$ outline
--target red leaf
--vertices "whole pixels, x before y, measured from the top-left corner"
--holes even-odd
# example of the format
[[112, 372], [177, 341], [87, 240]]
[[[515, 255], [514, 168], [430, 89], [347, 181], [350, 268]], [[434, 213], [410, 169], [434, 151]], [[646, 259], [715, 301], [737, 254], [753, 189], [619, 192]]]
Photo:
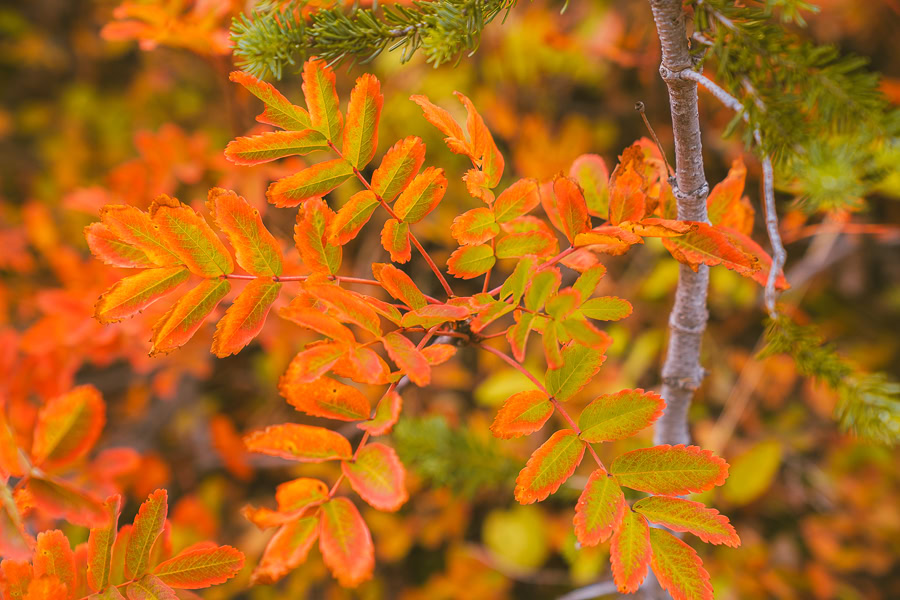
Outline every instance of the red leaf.
[[61, 518], [73, 524], [89, 527], [101, 526], [105, 521], [107, 516], [103, 503], [92, 495], [75, 487], [64, 480], [48, 477], [39, 477], [31, 475], [28, 479], [27, 487], [34, 501], [35, 505], [50, 516], [56, 518]]
[[399, 222], [395, 219], [391, 218], [386, 221], [383, 228], [381, 236], [381, 242], [384, 249], [390, 253], [390, 257], [393, 262], [402, 263], [408, 262], [411, 258], [411, 247], [409, 237], [409, 223], [405, 222]]
[[383, 103], [383, 97], [378, 79], [373, 75], [367, 73], [358, 78], [350, 96], [343, 136], [341, 155], [358, 169], [364, 168], [373, 158], [377, 148], [378, 130], [379, 121]]
[[721, 458], [716, 456], [710, 451], [694, 446], [676, 445], [661, 445], [628, 452], [617, 457], [610, 466], [610, 471], [623, 486], [653, 494], [674, 495], [702, 492], [724, 483], [728, 473], [728, 464]]
[[104, 525], [90, 530], [87, 548], [87, 560], [86, 579], [89, 586], [93, 591], [98, 592], [106, 588], [109, 583], [111, 571], [112, 551], [118, 528], [118, 523], [121, 507], [121, 496], [115, 495], [107, 499], [105, 504], [108, 522]]
[[259, 564], [254, 571], [251, 578], [251, 584], [270, 584], [276, 582], [305, 561], [312, 546], [318, 537], [319, 527], [319, 520], [315, 517], [296, 519], [283, 525], [271, 539], [265, 549]]
[[527, 504], [543, 500], [555, 491], [572, 475], [582, 459], [586, 447], [573, 430], [565, 429], [556, 432], [541, 446], [533, 453], [517, 478], [514, 492], [516, 500], [522, 504]]
[[402, 302], [412, 309], [419, 309], [426, 306], [427, 302], [424, 296], [409, 276], [399, 269], [390, 264], [378, 263], [372, 263], [372, 270], [375, 277], [392, 297]]
[[56, 471], [84, 457], [94, 445], [102, 432], [105, 422], [105, 405], [99, 391], [91, 385], [78, 386], [66, 394], [51, 399], [39, 411], [35, 428], [31, 455], [34, 465], [49, 471]]
[[591, 229], [591, 225], [586, 202], [581, 190], [576, 182], [566, 177], [557, 177], [553, 183], [553, 190], [557, 205], [562, 231], [572, 245], [577, 234], [586, 232]]
[[705, 223], [696, 223], [696, 230], [678, 237], [668, 238], [663, 238], [663, 244], [676, 260], [688, 265], [692, 270], [696, 271], [699, 265], [704, 264], [710, 266], [721, 265], [741, 273], [751, 273], [759, 270], [759, 262], [754, 256], [735, 246], [728, 234]]
[[662, 588], [670, 593], [673, 600], [713, 600], [714, 596], [708, 572], [703, 568], [701, 559], [690, 546], [670, 533], [653, 527], [650, 531], [650, 542], [652, 549], [651, 566]]
[[262, 278], [250, 281], [227, 310], [217, 325], [213, 338], [212, 351], [217, 357], [221, 358], [238, 353], [257, 336], [264, 326], [271, 306], [277, 299], [283, 284]]
[[163, 531], [165, 525], [168, 508], [167, 499], [167, 493], [165, 489], [158, 489], [150, 495], [146, 501], [142, 504], [134, 520], [125, 551], [125, 578], [134, 578], [139, 577], [149, 570], [151, 553], [154, 543]]
[[675, 497], [661, 496], [649, 496], [634, 503], [633, 509], [645, 516], [648, 520], [662, 525], [674, 531], [692, 533], [705, 542], [715, 544], [724, 544], [731, 547], [739, 547], [740, 539], [726, 516], [721, 514], [715, 509], [708, 508], [701, 503]]
[[381, 400], [376, 409], [375, 416], [370, 420], [357, 424], [357, 427], [368, 432], [374, 436], [384, 435], [390, 432], [397, 421], [402, 408], [402, 398], [400, 394], [395, 391], [391, 391], [387, 396]]
[[409, 499], [405, 484], [405, 470], [395, 451], [388, 446], [378, 443], [372, 443], [362, 448], [358, 453], [355, 460], [342, 462], [342, 471], [349, 481], [352, 488], [359, 494], [362, 499], [376, 509], [384, 511], [396, 511]]
[[498, 412], [490, 428], [493, 435], [499, 438], [506, 439], [527, 435], [539, 430], [543, 426], [553, 413], [553, 406], [546, 394], [538, 390], [529, 390], [514, 394], [508, 398]]
[[177, 589], [199, 589], [223, 583], [236, 575], [244, 566], [244, 554], [230, 546], [219, 546], [219, 547], [188, 550], [156, 566], [154, 573], [164, 584]]
[[650, 529], [644, 517], [630, 510], [626, 509], [620, 523], [613, 534], [610, 549], [611, 564], [615, 583], [620, 593], [634, 593], [646, 577], [651, 558]]
[[613, 532], [620, 524], [628, 507], [625, 501], [624, 495], [618, 483], [604, 469], [600, 468], [592, 472], [576, 505], [574, 521], [574, 529], [576, 537], [582, 546], [594, 546], [607, 540]]
[[430, 367], [427, 360], [410, 340], [397, 332], [391, 332], [383, 337], [384, 346], [393, 361], [413, 383], [420, 387], [428, 385], [431, 376]]
[[353, 587], [371, 578], [374, 568], [374, 550], [370, 532], [357, 509], [349, 499], [338, 497], [322, 505], [320, 516], [319, 545], [325, 563], [342, 586]]
[[324, 428], [291, 423], [273, 425], [245, 436], [244, 440], [246, 447], [250, 451], [302, 462], [316, 463], [331, 460], [351, 458], [352, 453], [350, 445], [346, 438], [336, 432]]
[[311, 382], [303, 382], [295, 381], [292, 377], [292, 372], [290, 368], [282, 377], [279, 382], [279, 390], [282, 396], [293, 406], [298, 410], [310, 415], [345, 421], [355, 421], [368, 419], [370, 415], [369, 401], [361, 391], [354, 387], [337, 381], [328, 377], [321, 377]]

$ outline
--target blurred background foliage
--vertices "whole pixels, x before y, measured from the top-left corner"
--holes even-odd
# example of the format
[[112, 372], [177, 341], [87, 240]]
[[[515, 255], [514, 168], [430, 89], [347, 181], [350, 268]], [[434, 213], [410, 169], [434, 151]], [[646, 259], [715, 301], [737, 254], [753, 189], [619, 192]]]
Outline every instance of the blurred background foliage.
[[[302, 470], [244, 453], [238, 434], [272, 423], [305, 419], [280, 401], [275, 384], [287, 363], [306, 340], [300, 329], [273, 317], [256, 343], [236, 357], [216, 361], [208, 351], [211, 326], [168, 358], [147, 359], [149, 326], [161, 310], [106, 328], [91, 318], [96, 297], [121, 275], [89, 257], [81, 232], [105, 203], [129, 203], [145, 209], [156, 194], [166, 193], [199, 207], [211, 185], [233, 188], [261, 209], [272, 232], [289, 242], [295, 211], [267, 208], [264, 192], [269, 182], [302, 166], [300, 158], [252, 168], [234, 167], [221, 155], [226, 141], [252, 131], [258, 104], [226, 79], [233, 66], [228, 41], [231, 19], [251, 7], [237, 1], [148, 0], [141, 1], [36, 0], [0, 7], [0, 385], [14, 424], [25, 428], [40, 401], [84, 382], [99, 386], [109, 405], [108, 424], [99, 448], [128, 445], [141, 456], [121, 478], [129, 499], [122, 519], [131, 519], [140, 500], [157, 487], [169, 488], [177, 547], [208, 537], [243, 549], [252, 565], [269, 537], [238, 516], [244, 503], [265, 504], [276, 484], [299, 474], [335, 476], [335, 465], [304, 465]], [[894, 449], [841, 433], [832, 416], [843, 398], [820, 381], [803, 378], [794, 359], [776, 352], [760, 359], [764, 327], [758, 286], [725, 269], [713, 269], [703, 363], [709, 372], [690, 413], [697, 443], [720, 453], [733, 465], [728, 483], [703, 498], [731, 518], [744, 542], [740, 549], [699, 546], [719, 598], [891, 598], [900, 587], [900, 461]], [[490, 356], [467, 350], [435, 370], [433, 386], [404, 392], [404, 416], [389, 439], [410, 469], [411, 501], [395, 515], [366, 510], [379, 561], [376, 579], [352, 593], [335, 586], [317, 554], [277, 587], [246, 588], [250, 571], [204, 595], [208, 598], [549, 598], [608, 576], [607, 548], [577, 549], [571, 531], [572, 505], [589, 473], [579, 471], [553, 499], [538, 506], [518, 506], [511, 495], [515, 475], [542, 435], [509, 442], [494, 440], [487, 430], [498, 404], [522, 387], [521, 376]], [[427, 163], [445, 168], [450, 184], [446, 198], [418, 234], [438, 261], [455, 245], [448, 234], [451, 217], [479, 203], [464, 192], [464, 158], [448, 152], [408, 95], [422, 93], [458, 114], [453, 89], [472, 97], [507, 158], [507, 177], [550, 178], [583, 152], [601, 154], [610, 166], [625, 147], [647, 133], [633, 104], [642, 100], [665, 149], [673, 148], [665, 86], [658, 76], [659, 52], [647, 2], [612, 0], [561, 4], [537, 0], [520, 4], [485, 30], [475, 55], [433, 68], [420, 53], [402, 65], [399, 53], [383, 52], [369, 64], [340, 67], [338, 89], [345, 99], [355, 77], [368, 70], [380, 77], [386, 98], [378, 151], [405, 135], [419, 135], [428, 145]], [[829, 169], [805, 173], [789, 161], [783, 168], [779, 198], [792, 290], [782, 297], [798, 324], [814, 324], [853, 368], [897, 378], [900, 361], [900, 211], [896, 140], [877, 149], [878, 181], [835, 136], [823, 135], [808, 153], [821, 153]], [[624, 387], [656, 387], [677, 266], [656, 243], [624, 256], [608, 258], [605, 291], [633, 301], [635, 315], [608, 328], [616, 341], [600, 374], [575, 403]], [[900, 5], [893, 0], [821, 0], [799, 35], [867, 58], [884, 77], [879, 84], [890, 106], [900, 103]], [[739, 137], [721, 137], [734, 114], [701, 90], [701, 115], [708, 180], [718, 182], [744, 147]], [[344, 258], [345, 275], [368, 277], [371, 261], [383, 258], [376, 227], [355, 240]], [[759, 163], [748, 155], [748, 195], [760, 214]], [[278, 86], [290, 99], [301, 97], [299, 77], [288, 64]], [[603, 459], [651, 442], [647, 436], [603, 446]], [[437, 293], [424, 266], [413, 261], [411, 274], [425, 293]], [[812, 215], [804, 203], [813, 187], [832, 200]], [[329, 202], [339, 206], [355, 189], [345, 185]], [[86, 540], [86, 529], [68, 528], [72, 542]], [[765, 239], [759, 218], [755, 238]]]

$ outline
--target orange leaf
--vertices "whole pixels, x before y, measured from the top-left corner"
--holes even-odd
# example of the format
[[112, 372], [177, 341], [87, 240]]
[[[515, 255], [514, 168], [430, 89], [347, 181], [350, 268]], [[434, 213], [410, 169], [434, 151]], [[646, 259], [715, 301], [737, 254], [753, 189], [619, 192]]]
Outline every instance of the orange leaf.
[[508, 398], [498, 412], [490, 428], [494, 436], [504, 439], [508, 439], [530, 434], [540, 429], [552, 415], [554, 409], [547, 395], [540, 390], [529, 390], [514, 394]]
[[633, 233], [615, 226], [599, 226], [587, 232], [577, 235], [573, 245], [577, 247], [584, 247], [594, 253], [603, 253], [616, 256], [624, 254], [629, 250], [631, 245], [644, 243], [641, 237]]
[[176, 556], [157, 565], [153, 574], [165, 584], [175, 589], [199, 589], [223, 583], [236, 575], [244, 566], [244, 554], [230, 546], [220, 546], [212, 548], [201, 548], [183, 551]]
[[31, 563], [25, 560], [19, 561], [8, 558], [0, 561], [0, 592], [3, 598], [8, 598], [16, 600], [27, 598], [28, 589], [33, 579], [33, 569]]
[[338, 103], [338, 97], [335, 87], [335, 75], [331, 68], [322, 60], [311, 59], [304, 63], [302, 77], [303, 82], [302, 87], [309, 112], [311, 128], [321, 132], [327, 139], [336, 144], [339, 143], [343, 120]]
[[536, 179], [520, 179], [505, 190], [498, 197], [492, 208], [496, 223], [505, 223], [526, 214], [535, 208], [540, 202]]
[[150, 206], [150, 217], [156, 227], [156, 236], [171, 249], [192, 272], [203, 277], [217, 277], [231, 273], [234, 269], [233, 259], [221, 241], [202, 216], [176, 199], [161, 194]]
[[610, 552], [611, 563], [615, 584], [621, 593], [634, 593], [646, 577], [651, 558], [650, 529], [644, 517], [630, 510], [626, 509], [622, 518], [612, 537]]
[[726, 178], [715, 186], [707, 198], [707, 208], [709, 221], [716, 226], [728, 226], [745, 235], [749, 235], [752, 231], [755, 211], [747, 198], [742, 195], [744, 190], [746, 174], [746, 169], [741, 158], [739, 157], [734, 160]]
[[77, 598], [75, 558], [67, 538], [61, 530], [51, 530], [38, 533], [33, 562], [34, 575], [36, 579], [44, 577], [56, 577], [61, 584], [65, 585], [68, 592], [64, 597], [71, 599]]
[[485, 273], [492, 268], [496, 261], [493, 250], [490, 245], [482, 244], [476, 245], [462, 246], [452, 253], [447, 262], [448, 272], [454, 276], [463, 279], [471, 279]]
[[708, 572], [703, 568], [701, 560], [693, 548], [667, 531], [652, 527], [649, 533], [652, 555], [650, 564], [662, 588], [670, 593], [673, 600], [712, 600], [714, 596]]
[[265, 323], [271, 305], [277, 300], [282, 284], [261, 278], [250, 281], [228, 309], [217, 325], [212, 344], [212, 351], [217, 357], [222, 358], [237, 353], [254, 339], [258, 335]]
[[370, 190], [363, 190], [352, 195], [348, 201], [339, 209], [330, 223], [327, 233], [329, 243], [343, 245], [356, 237], [364, 225], [368, 222], [379, 203], [374, 193]]
[[359, 77], [351, 93], [347, 113], [347, 118], [343, 133], [343, 143], [341, 153], [346, 160], [359, 169], [364, 168], [373, 158], [377, 148], [378, 130], [379, 121], [383, 103], [383, 97], [378, 79], [373, 75], [367, 73]]
[[[374, 418], [357, 424], [357, 427], [368, 432], [375, 437], [389, 433], [398, 420], [402, 407], [402, 397], [395, 391], [391, 391], [386, 397], [382, 399], [376, 408]], [[427, 347], [423, 352], [427, 351]]]
[[225, 157], [234, 164], [244, 166], [252, 166], [269, 162], [289, 156], [298, 155], [302, 156], [317, 151], [330, 149], [326, 139], [321, 133], [313, 129], [304, 129], [297, 131], [286, 131], [268, 132], [258, 135], [243, 137], [239, 137], [228, 143], [225, 149]]
[[294, 299], [287, 307], [282, 307], [279, 311], [280, 316], [301, 326], [331, 338], [335, 340], [354, 344], [356, 340], [351, 330], [332, 317], [319, 310], [302, 305]]
[[347, 459], [351, 457], [351, 448], [349, 442], [342, 435], [324, 428], [291, 423], [270, 426], [263, 430], [249, 434], [244, 438], [245, 444], [250, 451], [302, 462], [321, 462], [338, 459]]
[[609, 223], [614, 226], [625, 221], [640, 221], [645, 216], [646, 208], [646, 199], [643, 187], [644, 181], [641, 175], [635, 171], [632, 164], [618, 165], [611, 176], [610, 185], [609, 210]]
[[426, 120], [445, 135], [445, 141], [453, 153], [464, 154], [474, 158], [474, 151], [469, 143], [465, 140], [465, 135], [461, 127], [455, 120], [448, 111], [435, 105], [429, 101], [427, 97], [420, 95], [414, 95], [409, 98], [422, 108]]
[[325, 483], [316, 479], [301, 477], [278, 485], [275, 494], [279, 510], [284, 512], [295, 511], [311, 506], [315, 506], [328, 499], [329, 490]]
[[[0, 484], [0, 556], [13, 560], [24, 560], [30, 558], [35, 541], [25, 530], [22, 519], [11, 490], [4, 484]], [[0, 571], [0, 592], [3, 592], [3, 580], [2, 571]], [[0, 474], [0, 482], [5, 481], [5, 475]]]
[[295, 244], [305, 265], [314, 273], [335, 274], [339, 269], [342, 258], [342, 246], [329, 243], [328, 232], [337, 215], [320, 198], [315, 198], [308, 201], [297, 214], [294, 230], [294, 238]]
[[211, 188], [208, 194], [207, 206], [216, 224], [226, 235], [234, 250], [237, 263], [250, 274], [260, 277], [281, 276], [283, 259], [280, 244], [264, 225], [258, 210], [254, 208], [243, 198], [232, 191], [219, 188]]
[[38, 477], [33, 475], [28, 478], [27, 488], [31, 494], [36, 506], [52, 517], [65, 519], [73, 524], [89, 527], [102, 526], [107, 517], [106, 511], [102, 502], [90, 494], [81, 490], [62, 480], [49, 477]]
[[230, 291], [231, 285], [227, 279], [204, 279], [177, 302], [153, 327], [152, 347], [149, 355], [154, 356], [161, 353], [167, 353], [185, 344], [196, 332], [226, 294]]
[[457, 348], [449, 344], [430, 344], [421, 351], [431, 366], [434, 366], [442, 364], [447, 361], [455, 355]]
[[580, 463], [585, 451], [586, 446], [573, 430], [565, 429], [556, 432], [532, 454], [527, 463], [518, 476], [514, 493], [516, 500], [522, 504], [527, 504], [543, 500], [556, 491], [572, 474]]
[[345, 421], [357, 421], [369, 418], [371, 409], [368, 400], [362, 392], [356, 388], [327, 377], [320, 377], [314, 381], [307, 383], [291, 380], [292, 371], [290, 368], [282, 377], [279, 382], [279, 390], [282, 396], [295, 408], [310, 415]]
[[593, 154], [585, 154], [576, 158], [570, 167], [569, 176], [577, 181], [583, 192], [587, 205], [589, 214], [604, 219], [608, 219], [609, 211], [609, 190], [608, 186], [609, 172], [604, 160], [600, 156]]
[[630, 437], [654, 423], [663, 413], [666, 403], [658, 394], [638, 389], [626, 389], [614, 394], [605, 394], [597, 397], [584, 409], [579, 418], [578, 424], [582, 432], [580, 436], [582, 440], [592, 443], [614, 441]]
[[[753, 256], [757, 259], [759, 268], [754, 270], [742, 268], [735, 268], [734, 270], [744, 276], [752, 279], [763, 286], [767, 285], [769, 274], [772, 267], [772, 258], [765, 250], [750, 237], [736, 230], [721, 224], [718, 229], [727, 236], [733, 245], [744, 252]], [[776, 289], [781, 290], [789, 289], [790, 285], [787, 281], [782, 269], [778, 274], [775, 283]]]
[[420, 326], [427, 329], [442, 323], [459, 321], [465, 319], [469, 316], [469, 310], [463, 307], [446, 304], [431, 304], [406, 313], [400, 322], [403, 327], [411, 327]]
[[317, 517], [309, 517], [294, 520], [283, 525], [271, 539], [265, 549], [262, 557], [251, 578], [251, 584], [270, 584], [276, 582], [305, 561], [312, 546], [318, 537], [319, 523]]
[[321, 198], [335, 189], [354, 175], [353, 168], [344, 158], [337, 158], [312, 165], [295, 174], [275, 181], [268, 188], [266, 194], [269, 202], [278, 207], [295, 207], [304, 202], [314, 198]]
[[676, 260], [685, 264], [695, 271], [702, 264], [710, 266], [721, 265], [743, 274], [749, 274], [759, 270], [759, 262], [756, 257], [736, 246], [728, 234], [710, 225], [703, 223], [695, 223], [696, 229], [681, 236], [670, 238], [663, 238], [663, 244]]
[[381, 339], [390, 357], [409, 379], [419, 387], [423, 387], [429, 384], [431, 375], [428, 361], [408, 338], [396, 332], [390, 332]]
[[173, 266], [183, 262], [177, 253], [160, 238], [149, 215], [132, 206], [124, 205], [106, 205], [99, 211], [102, 222], [114, 236], [144, 252], [153, 263], [159, 266]]
[[413, 180], [424, 162], [426, 148], [421, 139], [414, 136], [410, 136], [395, 143], [385, 154], [380, 165], [373, 173], [371, 181], [372, 190], [388, 203], [392, 202]]
[[317, 343], [298, 353], [292, 360], [282, 378], [283, 385], [290, 386], [309, 383], [318, 379], [327, 372], [347, 351], [347, 346], [340, 342], [326, 342], [324, 343]]
[[257, 121], [268, 124], [288, 130], [304, 130], [310, 128], [310, 117], [306, 110], [298, 106], [292, 104], [273, 86], [254, 77], [242, 71], [232, 71], [229, 76], [230, 80], [240, 84], [256, 97], [263, 101], [266, 107], [264, 112], [256, 117]]
[[679, 495], [702, 492], [724, 483], [728, 473], [728, 464], [710, 451], [695, 446], [675, 445], [660, 445], [627, 452], [616, 458], [610, 466], [610, 471], [623, 486], [650, 493], [668, 495]]
[[178, 600], [178, 597], [174, 591], [152, 574], [147, 574], [127, 586], [126, 591], [129, 600]]
[[675, 497], [661, 496], [649, 496], [634, 503], [633, 509], [643, 515], [649, 520], [662, 525], [674, 531], [692, 533], [705, 542], [715, 544], [724, 544], [731, 547], [739, 547], [740, 539], [726, 516], [721, 514], [715, 509], [708, 508], [701, 503]]
[[588, 213], [586, 201], [581, 190], [576, 182], [566, 177], [557, 177], [553, 183], [553, 190], [559, 215], [562, 231], [572, 245], [577, 234], [586, 232], [591, 229], [590, 217]]
[[427, 302], [424, 296], [409, 276], [399, 269], [390, 264], [378, 263], [372, 263], [372, 270], [375, 277], [389, 294], [396, 299], [401, 301], [413, 310], [426, 306]]
[[135, 246], [122, 241], [103, 222], [95, 222], [85, 228], [84, 233], [89, 248], [94, 256], [106, 264], [113, 266], [125, 268], [146, 268], [155, 266], [154, 262], [148, 257], [145, 251]]
[[374, 568], [374, 550], [370, 532], [354, 504], [348, 499], [340, 497], [333, 499], [322, 506], [320, 516], [319, 539], [319, 547], [325, 563], [342, 586], [353, 587], [371, 578]]
[[497, 147], [491, 134], [480, 115], [469, 98], [458, 92], [453, 93], [467, 109], [467, 118], [466, 127], [474, 154], [473, 159], [487, 177], [487, 187], [492, 189], [497, 186], [502, 176], [504, 168], [504, 160]]
[[381, 235], [381, 242], [384, 249], [390, 253], [390, 257], [392, 261], [400, 263], [407, 263], [411, 258], [411, 247], [409, 237], [409, 223], [405, 222], [399, 222], [395, 219], [391, 218], [385, 222]]
[[355, 460], [342, 462], [342, 471], [349, 481], [352, 488], [359, 494], [361, 498], [373, 507], [379, 510], [392, 512], [397, 510], [409, 499], [405, 484], [405, 470], [395, 451], [386, 445], [378, 443], [372, 443], [360, 449]]
[[432, 167], [428, 167], [416, 176], [413, 180], [403, 191], [395, 202], [393, 209], [398, 219], [410, 224], [419, 222], [433, 210], [441, 200], [446, 190], [447, 182], [442, 169]]
[[336, 285], [328, 284], [315, 284], [307, 282], [304, 288], [307, 292], [322, 302], [330, 309], [329, 313], [344, 322], [351, 322], [377, 336], [381, 336], [381, 327], [378, 315], [368, 303], [355, 294]]
[[39, 410], [34, 433], [31, 456], [34, 464], [48, 471], [58, 470], [84, 457], [97, 441], [105, 425], [105, 405], [99, 391], [91, 385], [78, 386], [66, 394], [51, 399]]
[[607, 540], [613, 532], [620, 524], [628, 507], [622, 490], [615, 480], [602, 468], [598, 468], [591, 474], [575, 507], [574, 528], [576, 537], [582, 546], [594, 546]]
[[150, 566], [151, 553], [154, 543], [163, 531], [168, 510], [167, 493], [165, 489], [158, 489], [150, 495], [146, 501], [142, 503], [134, 520], [125, 551], [125, 564], [124, 571], [126, 578], [132, 579], [140, 576], [147, 572]]
[[618, 225], [621, 228], [644, 237], [676, 237], [697, 229], [694, 222], [654, 218], [646, 218], [637, 222], [623, 222]]
[[138, 313], [169, 293], [189, 279], [191, 273], [183, 266], [148, 269], [122, 279], [102, 294], [96, 303], [94, 317], [100, 322], [106, 324], [120, 321]]
[[500, 229], [494, 220], [494, 215], [490, 208], [480, 207], [468, 211], [456, 217], [451, 225], [450, 232], [454, 239], [461, 244], [481, 244], [493, 238], [499, 233]]

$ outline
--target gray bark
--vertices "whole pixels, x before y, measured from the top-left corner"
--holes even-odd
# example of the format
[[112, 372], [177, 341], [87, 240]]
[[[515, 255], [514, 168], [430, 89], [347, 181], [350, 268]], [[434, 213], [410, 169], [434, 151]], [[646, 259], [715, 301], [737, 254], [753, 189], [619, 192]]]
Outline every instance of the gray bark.
[[[697, 82], [679, 76], [681, 72], [692, 68], [681, 0], [649, 0], [662, 48], [661, 76], [667, 85], [672, 118], [676, 159], [676, 176], [670, 180], [676, 200], [679, 219], [707, 222], [706, 200], [709, 190], [704, 171], [698, 108]], [[706, 302], [708, 283], [708, 267], [701, 265], [695, 273], [687, 265], [680, 265], [678, 287], [669, 320], [669, 338], [666, 358], [662, 371], [662, 395], [668, 404], [663, 416], [657, 421], [654, 439], [656, 444], [686, 444], [690, 442], [687, 414], [694, 391], [699, 387], [704, 375], [700, 362], [700, 348], [708, 317]]]

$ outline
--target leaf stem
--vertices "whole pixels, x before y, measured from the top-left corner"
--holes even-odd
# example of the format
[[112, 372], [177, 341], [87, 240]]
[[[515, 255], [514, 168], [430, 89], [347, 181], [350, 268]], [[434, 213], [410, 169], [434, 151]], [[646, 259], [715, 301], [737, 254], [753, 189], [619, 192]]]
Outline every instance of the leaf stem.
[[[339, 276], [334, 275], [328, 278], [341, 283], [349, 283], [367, 285], [383, 288], [382, 284], [376, 280], [355, 277]], [[270, 278], [276, 282], [301, 282], [308, 279], [311, 275], [286, 275], [284, 276], [274, 276]], [[236, 280], [254, 280], [260, 278], [252, 275], [238, 274], [231, 274], [223, 275], [222, 278]], [[443, 304], [443, 302], [431, 296], [423, 294], [427, 301], [433, 304]]]

